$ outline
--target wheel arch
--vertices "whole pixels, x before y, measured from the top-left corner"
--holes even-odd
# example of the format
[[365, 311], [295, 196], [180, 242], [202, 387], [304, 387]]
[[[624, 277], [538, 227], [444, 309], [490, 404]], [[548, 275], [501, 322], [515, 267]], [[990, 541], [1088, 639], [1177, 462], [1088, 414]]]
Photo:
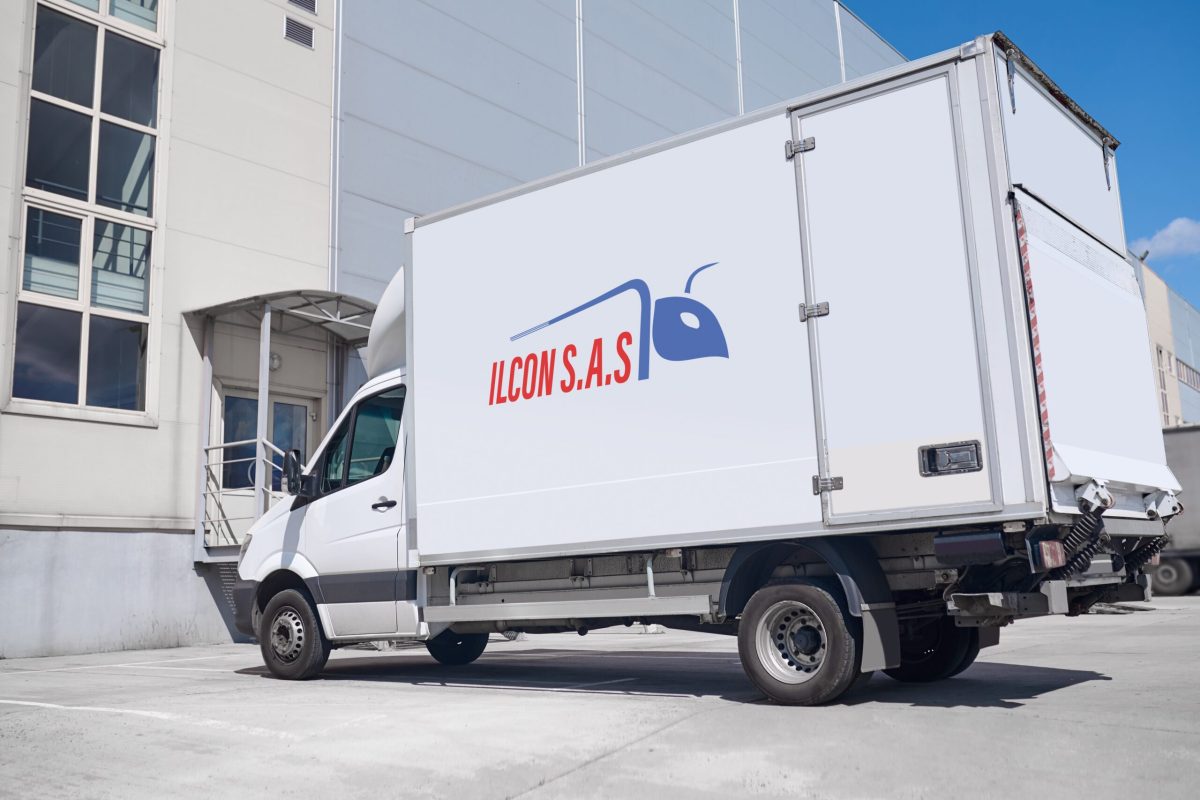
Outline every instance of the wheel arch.
[[726, 568], [720, 591], [719, 610], [725, 617], [734, 617], [740, 614], [752, 595], [771, 580], [773, 571], [799, 551], [807, 551], [829, 565], [842, 589], [849, 614], [862, 620], [863, 651], [862, 668], [864, 672], [898, 666], [900, 662], [900, 642], [895, 603], [885, 575], [872, 546], [865, 537], [838, 536], [743, 544], [738, 547]]

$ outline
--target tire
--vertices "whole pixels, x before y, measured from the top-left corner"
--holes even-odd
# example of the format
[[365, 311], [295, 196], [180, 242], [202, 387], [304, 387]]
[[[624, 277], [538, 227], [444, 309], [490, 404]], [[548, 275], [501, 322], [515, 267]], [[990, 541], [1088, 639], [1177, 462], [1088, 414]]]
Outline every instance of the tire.
[[923, 683], [938, 681], [951, 677], [970, 666], [979, 650], [978, 630], [971, 628], [959, 628], [951, 617], [945, 615], [935, 622], [926, 625], [901, 641], [901, 666], [884, 670], [888, 676], [900, 682]]
[[808, 581], [767, 584], [752, 596], [743, 611], [738, 629], [738, 649], [743, 668], [752, 683], [772, 701], [785, 705], [819, 705], [836, 700], [860, 679], [861, 650], [860, 635], [852, 629], [838, 600], [826, 589]]
[[1186, 560], [1178, 558], [1163, 558], [1152, 574], [1152, 589], [1154, 593], [1166, 596], [1177, 596], [1185, 594], [1192, 588], [1195, 578], [1194, 571], [1191, 564]]
[[273, 676], [286, 680], [307, 680], [318, 676], [326, 664], [332, 647], [322, 630], [314, 607], [304, 594], [294, 589], [286, 589], [271, 598], [263, 612], [259, 628], [259, 640], [264, 662]]
[[969, 628], [969, 640], [968, 647], [962, 659], [957, 666], [947, 677], [953, 677], [961, 673], [970, 667], [975, 661], [981, 649], [978, 628]]
[[472, 663], [482, 654], [488, 643], [488, 633], [475, 633], [459, 634], [447, 629], [437, 636], [425, 642], [429, 654], [440, 663], [447, 666], [460, 666]]

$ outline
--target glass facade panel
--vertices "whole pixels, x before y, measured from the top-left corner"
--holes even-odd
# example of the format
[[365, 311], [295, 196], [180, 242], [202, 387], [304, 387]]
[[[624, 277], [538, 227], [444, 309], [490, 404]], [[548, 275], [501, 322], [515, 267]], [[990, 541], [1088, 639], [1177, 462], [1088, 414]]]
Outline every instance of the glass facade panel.
[[32, 89], [84, 106], [91, 106], [93, 102], [96, 38], [96, 27], [39, 5], [37, 13]]
[[157, 12], [158, 0], [111, 0], [111, 14], [115, 17], [151, 30], [157, 30]]
[[14, 397], [74, 404], [78, 402], [81, 313], [19, 302], [12, 392]]
[[147, 324], [92, 315], [89, 324], [87, 405], [140, 411], [144, 409]]
[[35, 99], [31, 103], [28, 153], [26, 169], [26, 185], [81, 200], [87, 200], [91, 135], [91, 119], [84, 115]]
[[148, 216], [152, 213], [155, 140], [153, 136], [102, 121], [100, 128], [99, 156], [96, 198], [96, 203], [124, 211]]
[[78, 297], [82, 226], [82, 220], [36, 208], [30, 208], [27, 215], [22, 288], [27, 291], [74, 299]]
[[156, 126], [157, 81], [160, 51], [108, 31], [105, 41], [101, 106], [102, 112], [150, 127]]
[[150, 231], [98, 219], [95, 223], [91, 303], [93, 307], [109, 308], [136, 313], [148, 313], [148, 283], [149, 279]]
[[70, 0], [68, 1], [95, 12], [99, 12], [99, 4], [100, 0]]

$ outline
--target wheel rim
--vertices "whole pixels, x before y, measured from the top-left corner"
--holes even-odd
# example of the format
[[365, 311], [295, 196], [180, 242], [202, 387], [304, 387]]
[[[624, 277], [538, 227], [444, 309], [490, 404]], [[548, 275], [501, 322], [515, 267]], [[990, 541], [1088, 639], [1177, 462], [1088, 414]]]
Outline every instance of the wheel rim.
[[1166, 562], [1162, 562], [1158, 567], [1154, 577], [1158, 578], [1160, 582], [1166, 585], [1172, 585], [1179, 580], [1179, 573], [1175, 566]]
[[270, 629], [270, 641], [273, 652], [278, 659], [286, 663], [294, 662], [299, 656], [304, 646], [305, 634], [304, 622], [296, 611], [288, 606], [278, 612], [272, 621]]
[[781, 601], [771, 606], [760, 618], [755, 631], [757, 654], [760, 662], [775, 679], [788, 684], [800, 684], [812, 679], [820, 670], [827, 652], [827, 633], [819, 617], [808, 605], [798, 601]]

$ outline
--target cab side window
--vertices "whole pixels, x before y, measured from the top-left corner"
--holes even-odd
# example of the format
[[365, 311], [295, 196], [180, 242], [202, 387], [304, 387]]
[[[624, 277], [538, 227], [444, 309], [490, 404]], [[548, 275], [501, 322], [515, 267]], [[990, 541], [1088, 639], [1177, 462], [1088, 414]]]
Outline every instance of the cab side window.
[[333, 435], [322, 459], [321, 476], [321, 494], [326, 494], [341, 488], [344, 479], [349, 428], [353, 420], [353, 415], [346, 418]]
[[406, 389], [401, 385], [362, 400], [332, 436], [322, 460], [321, 494], [327, 494], [384, 473], [395, 459]]
[[365, 400], [356, 411], [346, 485], [351, 485], [383, 473], [394, 460], [405, 396], [405, 387], [398, 387]]

